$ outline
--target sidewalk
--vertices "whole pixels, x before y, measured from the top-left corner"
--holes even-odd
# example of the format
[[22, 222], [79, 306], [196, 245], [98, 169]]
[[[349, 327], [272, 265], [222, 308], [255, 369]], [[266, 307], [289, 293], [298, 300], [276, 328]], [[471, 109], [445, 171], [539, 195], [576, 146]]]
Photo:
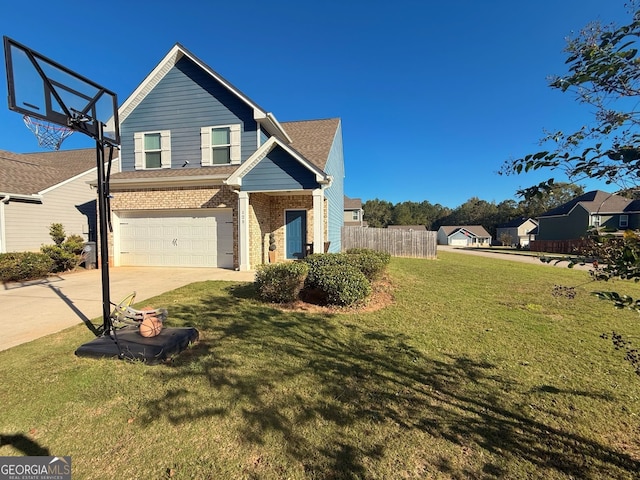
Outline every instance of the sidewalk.
[[[102, 294], [101, 271], [96, 269], [50, 277], [46, 280], [23, 283], [0, 284], [0, 351], [64, 329], [82, 322], [94, 319], [102, 316]], [[243, 272], [214, 268], [115, 267], [109, 269], [111, 302], [118, 302], [134, 291], [138, 292], [134, 301], [138, 302], [194, 282], [209, 280], [220, 280], [242, 282], [250, 282], [254, 280], [255, 272]]]

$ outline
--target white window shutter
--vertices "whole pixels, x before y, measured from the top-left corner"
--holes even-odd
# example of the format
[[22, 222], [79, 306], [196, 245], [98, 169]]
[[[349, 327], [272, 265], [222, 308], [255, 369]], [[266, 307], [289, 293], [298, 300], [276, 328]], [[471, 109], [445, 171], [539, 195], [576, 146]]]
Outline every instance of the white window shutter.
[[161, 168], [171, 168], [171, 145], [170, 130], [160, 131], [161, 137]]
[[230, 158], [231, 164], [241, 164], [241, 137], [240, 124], [230, 125]]
[[136, 170], [144, 168], [144, 159], [143, 138], [144, 134], [141, 132], [135, 132], [134, 135], [134, 165]]
[[201, 127], [201, 166], [208, 166], [212, 165], [211, 132], [211, 127]]

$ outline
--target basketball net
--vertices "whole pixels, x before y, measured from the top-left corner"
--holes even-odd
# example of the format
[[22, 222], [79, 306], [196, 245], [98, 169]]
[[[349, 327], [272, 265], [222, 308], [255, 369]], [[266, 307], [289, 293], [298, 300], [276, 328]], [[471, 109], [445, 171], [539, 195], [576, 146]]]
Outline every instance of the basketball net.
[[25, 115], [23, 117], [25, 125], [33, 132], [37, 139], [40, 146], [47, 149], [58, 151], [63, 141], [72, 134], [75, 130], [56, 124]]

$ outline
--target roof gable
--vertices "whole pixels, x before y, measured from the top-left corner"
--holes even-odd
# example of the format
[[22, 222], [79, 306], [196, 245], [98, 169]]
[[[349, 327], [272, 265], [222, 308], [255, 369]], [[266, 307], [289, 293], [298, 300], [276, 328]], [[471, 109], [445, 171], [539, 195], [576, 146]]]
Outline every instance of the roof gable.
[[535, 225], [537, 225], [537, 221], [534, 219], [527, 217], [519, 217], [499, 225], [498, 224], [496, 228], [516, 228], [521, 226], [528, 221], [530, 221]]
[[319, 183], [326, 184], [330, 182], [330, 178], [323, 170], [278, 138], [274, 136], [262, 145], [257, 151], [229, 176], [225, 183], [232, 186], [240, 187], [242, 184], [242, 179], [246, 176], [272, 152], [281, 149], [284, 153], [292, 158], [315, 176], [315, 180]]
[[464, 230], [474, 236], [479, 237], [490, 237], [490, 234], [485, 230], [483, 226], [479, 225], [472, 225], [468, 226], [441, 226], [440, 229], [448, 236], [454, 234], [460, 230]]
[[287, 141], [291, 140], [273, 114], [264, 110], [223, 77], [177, 42], [174, 46], [153, 70], [147, 76], [127, 99], [121, 104], [118, 114], [122, 123], [178, 62], [184, 58], [188, 59], [230, 91], [234, 95], [252, 109], [254, 118], [269, 134], [279, 136]]

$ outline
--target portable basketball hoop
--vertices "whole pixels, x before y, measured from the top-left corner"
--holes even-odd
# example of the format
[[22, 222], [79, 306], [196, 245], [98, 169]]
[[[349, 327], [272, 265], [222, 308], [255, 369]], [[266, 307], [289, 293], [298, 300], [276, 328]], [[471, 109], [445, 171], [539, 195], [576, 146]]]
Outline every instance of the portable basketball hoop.
[[[110, 210], [109, 205], [109, 180], [114, 150], [120, 143], [117, 97], [115, 93], [33, 50], [5, 36], [4, 47], [9, 109], [22, 114], [25, 123], [37, 138], [40, 146], [57, 151], [65, 139], [76, 130], [94, 139], [96, 143], [97, 200], [99, 223], [100, 266], [102, 279], [103, 321], [102, 336], [81, 346], [76, 352], [78, 356], [133, 358], [149, 361], [164, 360], [170, 353], [177, 353], [197, 339], [199, 333], [193, 328], [165, 328], [151, 338], [141, 337], [135, 322], [146, 315], [120, 303], [112, 316], [110, 294], [108, 244]], [[117, 335], [113, 320], [127, 320], [134, 323], [121, 329], [122, 333]], [[107, 158], [104, 148], [109, 150]]]
[[31, 117], [28, 115], [23, 115], [23, 119], [26, 126], [36, 136], [39, 146], [55, 151], [59, 150], [64, 140], [74, 133], [72, 129], [46, 121]]

